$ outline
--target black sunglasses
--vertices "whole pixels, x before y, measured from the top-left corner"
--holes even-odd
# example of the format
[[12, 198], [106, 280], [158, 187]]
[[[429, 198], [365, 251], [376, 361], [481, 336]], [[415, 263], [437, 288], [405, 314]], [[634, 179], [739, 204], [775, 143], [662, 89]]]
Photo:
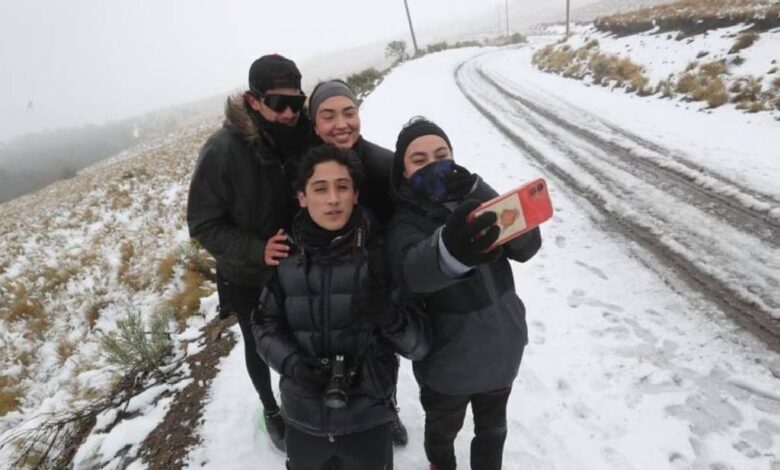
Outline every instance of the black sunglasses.
[[274, 111], [278, 113], [284, 112], [288, 107], [295, 113], [300, 112], [306, 99], [306, 95], [302, 94], [296, 95], [270, 94], [266, 94], [262, 96], [262, 100], [265, 105]]

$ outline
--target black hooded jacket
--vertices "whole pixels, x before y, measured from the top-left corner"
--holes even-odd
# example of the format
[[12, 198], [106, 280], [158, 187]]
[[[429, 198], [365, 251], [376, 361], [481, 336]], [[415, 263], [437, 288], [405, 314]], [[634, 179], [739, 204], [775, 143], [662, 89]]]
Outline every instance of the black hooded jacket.
[[[461, 277], [453, 278], [443, 272], [440, 265], [439, 243], [440, 231], [452, 209], [446, 205], [429, 202], [415, 195], [402, 177], [394, 181], [397, 201], [395, 215], [388, 229], [388, 244], [395, 282], [424, 299], [426, 312], [431, 318], [434, 342], [430, 352], [425, 358], [414, 363], [414, 372], [419, 383], [441, 393], [456, 395], [468, 395], [510, 387], [517, 374], [523, 351], [528, 339], [524, 305], [516, 293], [513, 276], [508, 259], [524, 262], [530, 259], [541, 247], [541, 236], [538, 228], [505, 244], [502, 257], [492, 263], [478, 266]], [[497, 196], [496, 192], [480, 179], [476, 187], [466, 198], [487, 201]]]
[[246, 287], [262, 287], [269, 278], [271, 271], [263, 260], [265, 242], [281, 228], [288, 230], [297, 205], [294, 200], [293, 181], [299, 157], [313, 141], [309, 122], [303, 112], [295, 128], [290, 128], [289, 143], [295, 143], [297, 147], [285, 147], [284, 152], [275, 144], [271, 134], [262, 128], [266, 124], [256, 117], [245, 102], [243, 96], [234, 96], [228, 100], [225, 110], [226, 117], [223, 128], [210, 137], [201, 150], [190, 186], [187, 209], [187, 219], [190, 235], [215, 257], [220, 275], [228, 281]]
[[[394, 351], [411, 359], [422, 359], [431, 345], [429, 322], [413, 299], [404, 299], [396, 293], [397, 321], [381, 331], [361, 321], [361, 312], [353, 306], [353, 296], [366, 284], [370, 264], [386, 265], [387, 253], [382, 238], [374, 233], [376, 221], [367, 214], [361, 215], [354, 229], [324, 249], [308, 248], [299, 235], [302, 216], [297, 218], [293, 230], [295, 242], [292, 254], [282, 262], [261, 296], [259, 308], [253, 317], [253, 329], [258, 353], [264, 361], [281, 374], [280, 386], [282, 407], [287, 423], [313, 435], [340, 435], [363, 431], [393, 421], [395, 413], [391, 398], [395, 388], [398, 364]], [[332, 359], [337, 354], [345, 355], [348, 368], [355, 371], [356, 377], [349, 389], [348, 407], [333, 410], [325, 406], [322, 393], [314, 393], [296, 383], [292, 376], [297, 362], [304, 357]], [[389, 272], [386, 267], [384, 276], [389, 285]], [[386, 302], [393, 302], [388, 294]]]
[[389, 223], [393, 213], [392, 193], [390, 183], [390, 178], [393, 161], [393, 152], [366, 140], [361, 136], [355, 144], [352, 149], [358, 156], [363, 164], [365, 173], [365, 178], [361, 187], [359, 197], [361, 205], [369, 209], [378, 218], [380, 223], [385, 226]]

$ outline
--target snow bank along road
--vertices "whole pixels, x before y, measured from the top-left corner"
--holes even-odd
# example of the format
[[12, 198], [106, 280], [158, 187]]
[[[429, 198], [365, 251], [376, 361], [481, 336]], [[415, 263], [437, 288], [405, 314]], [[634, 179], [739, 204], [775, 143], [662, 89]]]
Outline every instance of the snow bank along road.
[[463, 64], [456, 72], [457, 85], [470, 101], [527, 155], [604, 214], [612, 227], [651, 251], [692, 287], [718, 302], [742, 324], [762, 338], [776, 351], [780, 349], [780, 200], [775, 193], [746, 185], [703, 166], [684, 154], [637, 135], [523, 81], [522, 75], [508, 76], [506, 63], [530, 58], [530, 54], [517, 50], [500, 50], [483, 54]]

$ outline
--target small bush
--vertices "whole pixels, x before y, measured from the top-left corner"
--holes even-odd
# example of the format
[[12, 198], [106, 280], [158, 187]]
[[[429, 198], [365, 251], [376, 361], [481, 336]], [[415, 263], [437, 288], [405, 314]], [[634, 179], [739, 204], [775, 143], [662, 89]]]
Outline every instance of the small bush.
[[355, 74], [349, 75], [346, 80], [347, 83], [357, 96], [361, 99], [369, 94], [378, 84], [382, 78], [382, 73], [372, 67]]
[[725, 86], [722, 80], [717, 78], [711, 80], [707, 83], [697, 88], [691, 95], [695, 101], [706, 101], [711, 108], [716, 108], [728, 102], [728, 94]]
[[443, 51], [449, 49], [450, 47], [446, 41], [430, 44], [426, 47], [426, 53], [431, 54], [429, 53], [434, 53]]
[[180, 246], [178, 250], [178, 255], [186, 264], [186, 270], [201, 273], [205, 279], [212, 281], [216, 281], [216, 277], [214, 271], [216, 263], [212, 257], [204, 250], [200, 246], [196, 239]]
[[693, 92], [697, 87], [697, 81], [696, 76], [690, 73], [685, 73], [677, 82], [675, 89], [676, 92], [682, 94], [687, 94]]
[[780, 91], [780, 77], [778, 77], [772, 80], [772, 87], [776, 90]]
[[748, 32], [740, 35], [737, 39], [735, 43], [729, 51], [730, 54], [738, 52], [751, 46], [759, 39], [759, 34], [755, 32]]
[[391, 42], [387, 44], [385, 51], [385, 57], [395, 57], [395, 62], [401, 62], [405, 60], [409, 57], [407, 53], [407, 45], [405, 41], [396, 40]]
[[120, 369], [125, 373], [130, 374], [147, 373], [156, 370], [163, 362], [170, 350], [172, 343], [167, 328], [170, 318], [166, 315], [158, 315], [152, 321], [147, 331], [139, 313], [133, 312], [123, 319], [117, 321], [117, 331], [102, 335], [101, 342], [101, 350], [108, 363]]
[[726, 64], [724, 60], [719, 60], [704, 64], [699, 67], [700, 73], [710, 78], [714, 78], [726, 73], [727, 69]]

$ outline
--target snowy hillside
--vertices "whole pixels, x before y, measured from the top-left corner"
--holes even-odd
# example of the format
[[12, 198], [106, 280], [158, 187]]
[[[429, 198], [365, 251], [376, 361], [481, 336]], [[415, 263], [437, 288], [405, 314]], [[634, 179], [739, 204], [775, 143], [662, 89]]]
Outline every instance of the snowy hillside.
[[[672, 26], [662, 24], [660, 18], [655, 26], [644, 26], [650, 19], [642, 18], [642, 13], [635, 13], [642, 19], [624, 20], [626, 24], [603, 18], [594, 23], [576, 25], [570, 38], [549, 44], [538, 50], [532, 59], [540, 69], [570, 78], [583, 80], [587, 85], [598, 85], [653, 98], [668, 99], [688, 108], [719, 112], [736, 109], [751, 113], [767, 113], [780, 120], [780, 27], [761, 28], [749, 22], [719, 26], [714, 18], [712, 27], [697, 31], [689, 20], [666, 19]], [[550, 26], [543, 31], [547, 34], [563, 36], [563, 26]], [[684, 24], [685, 30], [673, 29], [673, 20]], [[624, 32], [618, 35], [614, 31], [629, 31], [633, 28], [638, 29], [636, 33]]]
[[193, 265], [200, 260], [197, 249], [190, 245], [184, 219], [187, 187], [200, 145], [218, 123], [212, 122], [167, 136], [85, 170], [75, 177], [0, 206], [0, 374], [0, 443], [9, 437], [8, 430], [34, 416], [76, 409], [107, 395], [117, 384], [123, 371], [108, 365], [99, 345], [104, 334], [114, 331], [118, 320], [137, 313], [144, 321], [169, 314], [171, 332], [184, 330], [188, 324], [202, 325], [197, 316], [200, 297], [210, 292], [207, 270]]

